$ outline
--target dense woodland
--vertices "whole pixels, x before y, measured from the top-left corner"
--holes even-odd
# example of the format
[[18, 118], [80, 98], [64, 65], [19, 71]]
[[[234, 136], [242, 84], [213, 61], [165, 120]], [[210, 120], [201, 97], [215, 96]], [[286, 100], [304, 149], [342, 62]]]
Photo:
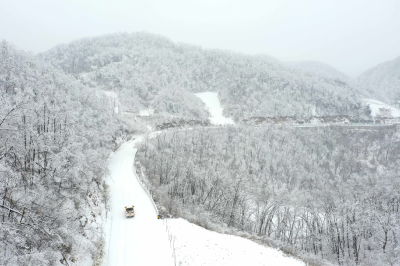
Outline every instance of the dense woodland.
[[49, 61], [66, 72], [74, 75], [90, 86], [117, 91], [126, 102], [127, 108], [133, 110], [151, 106], [159, 113], [165, 112], [174, 115], [181, 115], [175, 111], [180, 110], [194, 118], [203, 118], [203, 113], [199, 99], [192, 98], [190, 94], [181, 94], [181, 98], [169, 99], [164, 98], [162, 105], [158, 104], [161, 92], [181, 91], [196, 92], [212, 91], [218, 92], [227, 117], [233, 117], [236, 121], [255, 116], [290, 116], [305, 117], [314, 115], [321, 116], [334, 115], [365, 116], [365, 111], [359, 99], [366, 93], [337, 76], [320, 75], [294, 69], [266, 56], [250, 56], [219, 50], [206, 50], [192, 45], [176, 44], [163, 37], [146, 33], [121, 33], [79, 40], [66, 45], [60, 45], [41, 55], [42, 58]]
[[103, 181], [106, 175], [105, 161], [114, 145], [115, 138], [126, 130], [109, 107], [109, 99], [100, 92], [83, 85], [75, 79], [36, 59], [31, 55], [18, 51], [11, 45], [3, 41], [0, 45], [0, 204], [0, 265], [51, 265], [58, 261], [72, 261], [79, 262], [82, 257], [91, 254], [94, 260], [99, 256], [102, 243], [102, 224], [105, 218], [105, 203]]
[[265, 128], [235, 127], [216, 129], [202, 129], [163, 133], [153, 140], [144, 143], [140, 150], [139, 159], [163, 206], [174, 216], [195, 216], [205, 225], [210, 221], [275, 240], [283, 246], [293, 247], [302, 252], [315, 255], [341, 265], [400, 265], [400, 197], [399, 193], [400, 185], [399, 175], [400, 159], [398, 151], [400, 147], [400, 135], [396, 129], [363, 130], [335, 128], [293, 128], [270, 126]]

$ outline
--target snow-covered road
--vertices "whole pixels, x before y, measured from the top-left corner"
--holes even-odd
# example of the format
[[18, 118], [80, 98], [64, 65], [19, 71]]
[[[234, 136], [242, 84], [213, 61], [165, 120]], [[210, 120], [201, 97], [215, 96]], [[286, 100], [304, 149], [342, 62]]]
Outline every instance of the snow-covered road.
[[[107, 253], [105, 265], [110, 266], [139, 265], [174, 265], [172, 253], [162, 220], [158, 220], [156, 211], [151, 200], [139, 182], [134, 171], [134, 159], [136, 151], [135, 145], [141, 140], [139, 139], [125, 143], [111, 156], [109, 163], [109, 168], [111, 176], [106, 183], [110, 186], [111, 198], [111, 222], [108, 229], [107, 236]], [[129, 219], [125, 217], [125, 208], [123, 207], [134, 204], [136, 216]]]

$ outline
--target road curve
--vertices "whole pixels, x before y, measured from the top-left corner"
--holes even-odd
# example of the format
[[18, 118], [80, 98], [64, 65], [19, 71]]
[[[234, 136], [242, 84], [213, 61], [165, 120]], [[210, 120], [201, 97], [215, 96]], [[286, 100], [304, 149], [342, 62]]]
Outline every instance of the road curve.
[[[106, 261], [105, 265], [110, 266], [139, 265], [137, 266], [154, 265], [174, 265], [172, 254], [167, 235], [164, 227], [162, 221], [157, 219], [157, 214], [150, 198], [140, 184], [136, 176], [134, 169], [134, 159], [136, 151], [135, 145], [142, 140], [138, 137], [136, 140], [125, 143], [112, 155], [109, 162], [110, 178], [108, 178], [107, 183], [110, 187], [111, 199], [111, 223], [107, 231], [108, 239]], [[134, 218], [125, 218], [125, 206], [129, 205], [134, 205], [136, 214]]]

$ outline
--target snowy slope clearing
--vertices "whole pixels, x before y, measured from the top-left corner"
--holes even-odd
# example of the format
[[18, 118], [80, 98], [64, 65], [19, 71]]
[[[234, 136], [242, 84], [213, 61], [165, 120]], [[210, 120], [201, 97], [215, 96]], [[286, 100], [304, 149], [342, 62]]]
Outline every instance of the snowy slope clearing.
[[[111, 266], [138, 265], [168, 265], [173, 266], [174, 262], [166, 231], [162, 221], [157, 219], [157, 213], [150, 198], [139, 182], [134, 171], [134, 158], [136, 153], [135, 144], [142, 140], [138, 137], [136, 140], [125, 143], [111, 156], [109, 163], [110, 176], [106, 182], [110, 186], [111, 198], [111, 222], [106, 231], [107, 238], [106, 250], [107, 254], [104, 265]], [[136, 215], [132, 218], [125, 218], [125, 206], [134, 205]]]
[[222, 234], [210, 231], [181, 219], [172, 219], [167, 221], [167, 225], [170, 233], [175, 236], [174, 247], [175, 245], [176, 261], [177, 265], [194, 266], [212, 265], [225, 266], [241, 266], [245, 265], [258, 266], [305, 266], [304, 262], [291, 258], [285, 257], [283, 253], [275, 249], [265, 247], [257, 244], [249, 240], [235, 236]]
[[144, 109], [139, 111], [139, 116], [152, 116], [154, 113], [154, 109]]
[[218, 93], [212, 92], [204, 92], [202, 93], [196, 93], [195, 95], [201, 99], [206, 106], [206, 108], [210, 113], [211, 115], [210, 120], [211, 124], [217, 125], [221, 125], [234, 124], [234, 122], [231, 118], [227, 118], [223, 116], [223, 109], [220, 104], [219, 98], [218, 97]]
[[400, 117], [400, 110], [394, 107], [388, 105], [384, 103], [377, 100], [371, 99], [363, 99], [364, 102], [370, 107], [371, 111], [371, 116], [373, 117], [382, 116], [387, 117], [385, 116], [390, 116], [396, 118], [396, 117]]

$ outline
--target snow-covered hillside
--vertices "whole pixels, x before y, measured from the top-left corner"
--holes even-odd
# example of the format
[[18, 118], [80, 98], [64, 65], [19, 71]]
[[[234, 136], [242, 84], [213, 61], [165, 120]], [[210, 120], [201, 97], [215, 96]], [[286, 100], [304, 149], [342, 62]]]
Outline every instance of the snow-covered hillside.
[[366, 90], [371, 93], [374, 98], [381, 100], [390, 104], [400, 104], [400, 56], [393, 60], [386, 62], [380, 64], [376, 66], [361, 74], [358, 78], [359, 87]]
[[114, 107], [110, 97], [101, 91], [84, 85], [72, 77], [42, 62], [30, 54], [18, 50], [3, 40], [0, 44], [0, 215], [0, 265], [5, 266], [83, 265], [85, 260], [90, 263], [90, 257], [96, 262], [101, 256], [101, 225], [104, 221], [103, 211], [104, 207], [103, 178], [106, 171], [105, 163], [116, 140], [126, 128], [109, 109]]
[[400, 110], [377, 100], [371, 99], [364, 99], [364, 102], [370, 107], [371, 111], [371, 116], [374, 117], [400, 117]]
[[[346, 115], [350, 116], [357, 115], [360, 95], [367, 97], [362, 89], [335, 77], [342, 75], [338, 71], [320, 63], [307, 63], [300, 68], [313, 71], [296, 71], [284, 64], [265, 55], [249, 56], [226, 51], [205, 49], [183, 44], [177, 44], [164, 37], [143, 32], [141, 33], [119, 33], [78, 40], [68, 44], [60, 45], [40, 55], [40, 57], [66, 72], [80, 77], [82, 82], [98, 89], [117, 92], [123, 109], [132, 112], [151, 106], [157, 114], [177, 116], [184, 118], [204, 120], [201, 103], [193, 94], [211, 89], [217, 93], [224, 107], [224, 114], [236, 121], [251, 117], [266, 116], [285, 116], [308, 117], [314, 113], [318, 116]], [[336, 78], [324, 78], [326, 75]], [[325, 76], [321, 78], [321, 73]]]
[[255, 243], [247, 239], [235, 236], [216, 233], [205, 229], [189, 222], [183, 219], [173, 219], [167, 221], [168, 229], [175, 237], [175, 248], [177, 265], [194, 266], [213, 265], [224, 266], [241, 266], [245, 265], [260, 266], [266, 265], [271, 266], [302, 266], [306, 263], [295, 259], [287, 257], [281, 252], [275, 249], [262, 246]]
[[220, 104], [219, 98], [218, 97], [218, 93], [212, 92], [204, 92], [202, 93], [196, 93], [195, 95], [201, 99], [206, 106], [206, 108], [209, 112], [211, 116], [210, 119], [209, 117], [211, 123], [215, 125], [221, 125], [234, 124], [234, 121], [230, 118], [228, 118], [224, 117], [223, 113], [223, 109]]

